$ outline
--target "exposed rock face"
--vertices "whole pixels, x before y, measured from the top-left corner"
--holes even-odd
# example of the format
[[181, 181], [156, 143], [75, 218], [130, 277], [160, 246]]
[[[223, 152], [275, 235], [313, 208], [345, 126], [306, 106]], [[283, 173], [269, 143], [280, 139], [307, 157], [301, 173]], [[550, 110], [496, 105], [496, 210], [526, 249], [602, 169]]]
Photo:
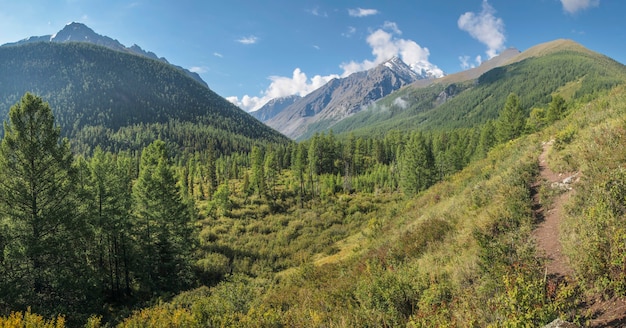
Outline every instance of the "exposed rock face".
[[259, 109], [249, 113], [254, 117], [263, 122], [267, 121], [277, 115], [281, 112], [286, 108], [294, 103], [301, 98], [299, 95], [293, 95], [291, 96], [283, 97], [270, 100], [269, 102]]
[[334, 79], [306, 96], [299, 99], [263, 122], [288, 136], [295, 139], [305, 133], [311, 124], [323, 121], [330, 125], [360, 111], [371, 103], [390, 94], [394, 91], [404, 86], [426, 77], [418, 74], [396, 57], [370, 70], [354, 73], [346, 78]]

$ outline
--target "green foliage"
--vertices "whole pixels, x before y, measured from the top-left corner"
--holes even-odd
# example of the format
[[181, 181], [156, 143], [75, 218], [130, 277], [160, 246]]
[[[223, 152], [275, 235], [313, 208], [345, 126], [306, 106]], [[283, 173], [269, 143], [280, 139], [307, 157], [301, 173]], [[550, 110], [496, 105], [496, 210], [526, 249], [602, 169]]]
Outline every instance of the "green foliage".
[[435, 173], [433, 172], [434, 162], [431, 146], [426, 141], [419, 132], [411, 135], [409, 141], [404, 149], [401, 164], [401, 172], [403, 191], [414, 194], [431, 186], [434, 180]]
[[29, 306], [39, 313], [49, 314], [60, 313], [75, 314], [79, 308], [94, 306], [86, 300], [91, 299], [96, 303], [99, 298], [90, 279], [92, 272], [85, 256], [87, 242], [91, 237], [82, 213], [75, 211], [80, 201], [76, 186], [78, 176], [68, 141], [60, 139], [60, 129], [55, 126], [51, 109], [42, 99], [28, 93], [17, 104], [11, 107], [9, 123], [5, 122], [5, 134], [0, 147], [0, 224], [3, 237], [2, 258], [0, 265], [0, 294], [4, 296], [0, 306], [0, 311], [7, 313], [13, 309], [24, 310]]
[[5, 317], [0, 317], [0, 327], [9, 328], [21, 328], [25, 327], [32, 328], [61, 328], [65, 327], [65, 318], [60, 315], [53, 319], [48, 320], [40, 315], [31, 312], [30, 307], [27, 311], [23, 312], [11, 312], [11, 314]]
[[522, 134], [525, 123], [526, 116], [519, 104], [519, 97], [515, 94], [511, 93], [507, 98], [506, 102], [503, 109], [500, 113], [498, 118], [495, 122], [496, 131], [496, 137], [499, 143], [507, 142], [516, 138]]
[[[545, 55], [532, 57], [516, 63], [490, 70], [474, 81], [450, 84], [433, 84], [427, 87], [412, 87], [404, 88], [379, 101], [376, 105], [343, 120], [331, 127], [338, 135], [352, 132], [357, 136], [382, 136], [388, 131], [396, 129], [407, 132], [418, 128], [424, 131], [478, 126], [497, 117], [509, 94], [514, 93], [520, 96], [519, 105], [524, 112], [529, 112], [532, 107], [544, 107], [551, 102], [553, 94], [560, 92], [561, 88], [573, 83], [578, 87], [572, 98], [586, 102], [624, 82], [626, 75], [625, 66], [601, 55], [582, 51], [568, 50], [560, 50]], [[436, 99], [445, 90], [452, 98], [442, 103], [437, 103]], [[399, 97], [409, 104], [405, 109], [394, 104]]]
[[211, 142], [219, 152], [249, 151], [251, 146], [262, 141], [269, 142], [286, 143], [288, 140], [171, 65], [155, 60], [85, 43], [61, 43], [41, 42], [0, 48], [0, 69], [3, 73], [0, 77], [0, 118], [5, 119], [9, 108], [27, 91], [34, 92], [48, 100], [52, 108], [57, 109], [56, 118], [59, 125], [63, 127], [63, 135], [73, 137], [73, 148], [88, 154], [97, 145], [108, 151], [130, 150], [139, 151], [155, 140], [160, 139], [175, 143], [184, 151], [198, 151], [207, 149]]
[[552, 99], [548, 107], [546, 114], [546, 119], [548, 123], [552, 123], [562, 118], [567, 109], [565, 104], [565, 100], [562, 96], [558, 95], [553, 95]]
[[144, 288], [149, 291], [176, 291], [190, 285], [191, 276], [189, 258], [194, 245], [192, 239], [193, 233], [191, 223], [193, 216], [193, 210], [184, 202], [172, 171], [165, 143], [161, 141], [156, 141], [147, 147], [142, 153], [138, 179], [133, 188], [134, 212], [137, 217], [134, 228], [138, 232], [139, 240], [139, 251], [143, 269], [139, 278]]

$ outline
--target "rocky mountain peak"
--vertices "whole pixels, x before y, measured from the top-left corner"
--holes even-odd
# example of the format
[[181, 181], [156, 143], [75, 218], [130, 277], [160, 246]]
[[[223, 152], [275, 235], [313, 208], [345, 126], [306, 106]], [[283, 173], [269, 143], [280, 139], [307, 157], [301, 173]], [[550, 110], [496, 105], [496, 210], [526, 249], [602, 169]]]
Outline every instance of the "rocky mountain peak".
[[[107, 36], [100, 35], [83, 23], [73, 22], [68, 24], [61, 30], [55, 34], [44, 36], [33, 36], [17, 42], [6, 44], [2, 46], [12, 46], [37, 42], [55, 42], [59, 43], [68, 42], [84, 42], [106, 47], [110, 49], [142, 56], [161, 61], [165, 63], [170, 64], [165, 58], [159, 58], [156, 54], [144, 50], [136, 44], [130, 47], [126, 47], [118, 41]], [[197, 74], [179, 66], [172, 65], [183, 71], [190, 77], [208, 87], [205, 81]]]

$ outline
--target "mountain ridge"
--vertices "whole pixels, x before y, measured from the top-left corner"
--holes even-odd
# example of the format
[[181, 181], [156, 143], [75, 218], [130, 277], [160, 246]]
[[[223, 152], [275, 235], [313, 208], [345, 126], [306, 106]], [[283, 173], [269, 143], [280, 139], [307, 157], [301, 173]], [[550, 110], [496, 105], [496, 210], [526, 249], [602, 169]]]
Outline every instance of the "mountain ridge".
[[[334, 79], [288, 106], [263, 122], [288, 136], [295, 139], [305, 133], [310, 125], [322, 121], [337, 122], [358, 112], [371, 103], [406, 85], [428, 77], [417, 73], [405, 63], [397, 57], [393, 57], [370, 70], [353, 73], [347, 77]], [[264, 106], [259, 110], [262, 114], [271, 110]]]
[[110, 37], [98, 34], [85, 24], [76, 22], [68, 23], [63, 29], [54, 34], [41, 36], [32, 36], [19, 41], [0, 45], [2, 47], [16, 46], [36, 42], [54, 42], [58, 43], [71, 42], [83, 42], [103, 46], [116, 51], [119, 51], [146, 57], [169, 64], [183, 71], [188, 75], [208, 88], [208, 84], [198, 74], [180, 66], [174, 65], [170, 63], [163, 57], [159, 57], [154, 53], [143, 49], [134, 43], [131, 47], [126, 47], [117, 40]]
[[247, 149], [253, 144], [265, 140], [282, 143], [288, 141], [285, 137], [256, 120], [239, 108], [191, 78], [182, 71], [164, 62], [83, 42], [58, 43], [54, 42], [36, 42], [8, 47], [0, 47], [0, 119], [5, 119], [10, 106], [16, 103], [24, 93], [31, 92], [49, 102], [64, 135], [72, 137], [83, 150], [99, 145], [104, 149], [140, 149], [156, 138], [168, 139], [182, 149], [204, 149], [213, 143], [218, 150]]
[[[485, 71], [486, 65], [494, 65], [488, 62], [471, 70], [449, 75], [443, 78], [425, 83], [418, 81], [378, 101], [374, 106], [334, 125], [332, 131], [338, 134], [352, 132], [358, 135], [369, 135], [395, 129], [400, 130], [448, 128], [470, 127], [495, 118], [505, 102], [507, 94], [516, 93], [520, 98], [522, 108], [528, 112], [534, 107], [547, 106], [553, 94], [565, 92], [567, 100], [585, 97], [592, 97], [602, 91], [625, 82], [626, 66], [598, 53], [594, 52], [571, 40], [559, 39], [537, 45], [517, 54], [513, 51], [503, 58], [498, 59], [498, 65]], [[402, 102], [405, 106], [397, 106], [395, 102]]]

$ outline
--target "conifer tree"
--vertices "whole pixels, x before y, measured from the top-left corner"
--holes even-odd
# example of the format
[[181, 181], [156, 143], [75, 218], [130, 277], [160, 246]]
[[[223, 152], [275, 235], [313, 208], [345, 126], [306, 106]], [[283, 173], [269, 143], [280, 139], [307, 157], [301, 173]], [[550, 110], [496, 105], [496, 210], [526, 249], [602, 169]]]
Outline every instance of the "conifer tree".
[[264, 160], [264, 155], [262, 149], [255, 145], [252, 147], [251, 156], [252, 167], [251, 184], [254, 189], [259, 196], [265, 195], [265, 187]]
[[546, 119], [549, 124], [561, 119], [562, 116], [566, 109], [565, 99], [558, 94], [553, 96], [548, 108], [546, 115]]
[[433, 182], [435, 174], [435, 166], [432, 151], [432, 147], [422, 135], [421, 133], [413, 133], [403, 151], [401, 166], [401, 173], [402, 177], [401, 181], [404, 191], [408, 193], [417, 193], [429, 187]]
[[142, 153], [139, 173], [139, 177], [133, 189], [134, 211], [137, 217], [135, 230], [139, 237], [142, 272], [141, 279], [147, 289], [152, 292], [167, 292], [176, 291], [188, 286], [191, 282], [190, 259], [194, 245], [192, 234], [191, 220], [194, 212], [190, 205], [186, 204], [176, 183], [176, 179], [172, 170], [166, 146], [163, 141], [157, 140], [144, 149]]
[[80, 305], [83, 309], [100, 298], [88, 279], [93, 273], [85, 260], [86, 246], [90, 239], [83, 215], [77, 211], [77, 174], [68, 140], [60, 138], [60, 128], [54, 125], [54, 117], [48, 104], [28, 92], [9, 111], [9, 122], [4, 124], [4, 137], [0, 146], [0, 230], [4, 231], [1, 252], [3, 259], [0, 263], [0, 292], [2, 303], [13, 309], [23, 309], [31, 305], [33, 310], [43, 314], [60, 313], [72, 314]]
[[496, 136], [499, 143], [507, 142], [516, 138], [522, 134], [525, 124], [525, 115], [520, 105], [519, 97], [512, 92], [507, 98], [505, 105], [496, 122]]

